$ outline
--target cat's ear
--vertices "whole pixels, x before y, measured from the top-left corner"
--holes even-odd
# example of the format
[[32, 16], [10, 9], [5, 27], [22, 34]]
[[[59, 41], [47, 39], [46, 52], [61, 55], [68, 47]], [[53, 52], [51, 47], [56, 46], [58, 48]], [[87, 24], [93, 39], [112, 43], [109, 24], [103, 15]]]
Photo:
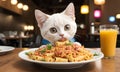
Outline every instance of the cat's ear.
[[37, 21], [39, 27], [42, 27], [44, 22], [48, 19], [48, 15], [39, 10], [35, 10], [35, 17]]
[[65, 14], [69, 16], [74, 20], [75, 20], [75, 13], [74, 4], [72, 3], [71, 2], [63, 12]]

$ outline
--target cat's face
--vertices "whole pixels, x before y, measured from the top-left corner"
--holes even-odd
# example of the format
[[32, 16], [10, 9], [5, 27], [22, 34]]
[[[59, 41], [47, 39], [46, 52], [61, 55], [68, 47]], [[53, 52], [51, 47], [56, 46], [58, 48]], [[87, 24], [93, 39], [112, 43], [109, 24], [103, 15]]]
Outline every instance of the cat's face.
[[71, 2], [66, 9], [61, 13], [57, 13], [52, 15], [48, 15], [38, 10], [35, 10], [35, 14], [38, 24], [38, 25], [40, 28], [41, 33], [42, 37], [46, 39], [52, 43], [53, 43], [59, 40], [65, 39], [69, 39], [73, 38], [76, 32], [77, 27], [75, 22], [74, 7], [74, 6]]

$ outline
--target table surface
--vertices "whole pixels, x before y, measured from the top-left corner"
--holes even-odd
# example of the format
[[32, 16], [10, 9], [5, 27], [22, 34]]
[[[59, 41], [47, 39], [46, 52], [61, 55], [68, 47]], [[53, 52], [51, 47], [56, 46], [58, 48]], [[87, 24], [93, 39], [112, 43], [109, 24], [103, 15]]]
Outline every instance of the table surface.
[[1, 55], [0, 58], [0, 72], [49, 72], [47, 71], [52, 72], [120, 72], [120, 48], [117, 48], [116, 51], [116, 55], [114, 59], [102, 59], [98, 61], [89, 63], [82, 66], [83, 67], [72, 69], [50, 69], [42, 66], [38, 64], [33, 63], [25, 61], [19, 58], [18, 55], [19, 52], [28, 49], [26, 48], [14, 48], [16, 49], [4, 55]]

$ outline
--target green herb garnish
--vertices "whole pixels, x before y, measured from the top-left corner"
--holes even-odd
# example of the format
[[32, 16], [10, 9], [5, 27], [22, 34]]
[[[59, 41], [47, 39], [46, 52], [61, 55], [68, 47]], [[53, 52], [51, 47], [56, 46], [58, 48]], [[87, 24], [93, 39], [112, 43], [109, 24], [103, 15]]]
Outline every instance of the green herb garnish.
[[45, 59], [41, 59], [41, 61], [45, 61]]
[[41, 50], [40, 53], [45, 53], [46, 49], [45, 48]]
[[72, 45], [72, 42], [68, 42], [70, 43], [66, 43], [66, 45]]
[[29, 55], [29, 53], [27, 52], [24, 53], [27, 55]]
[[94, 52], [94, 56], [99, 56], [99, 54], [95, 53]]
[[51, 50], [52, 46], [51, 44], [47, 44], [47, 50]]

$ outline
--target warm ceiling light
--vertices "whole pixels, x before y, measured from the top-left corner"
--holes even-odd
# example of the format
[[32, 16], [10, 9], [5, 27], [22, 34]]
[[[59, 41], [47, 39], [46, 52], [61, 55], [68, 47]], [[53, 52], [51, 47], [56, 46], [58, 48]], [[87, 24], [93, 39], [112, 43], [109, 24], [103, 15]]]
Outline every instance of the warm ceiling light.
[[16, 0], [11, 0], [11, 4], [13, 5], [15, 5], [19, 2]]
[[27, 25], [27, 30], [34, 30], [34, 26], [29, 25], [28, 27]]
[[116, 19], [120, 19], [120, 14], [117, 14], [116, 17]]
[[28, 5], [24, 5], [23, 8], [24, 11], [27, 11], [29, 9]]
[[94, 0], [94, 4], [99, 5], [101, 5], [105, 4], [105, 0]]
[[23, 8], [23, 4], [22, 3], [18, 3], [17, 6], [20, 10], [21, 9]]
[[3, 0], [1, 1], [5, 1], [7, 0]]
[[81, 14], [88, 14], [89, 12], [89, 6], [87, 5], [82, 5], [80, 10]]
[[34, 30], [34, 26], [30, 26], [30, 30]]
[[24, 30], [28, 30], [28, 26], [24, 26]]

